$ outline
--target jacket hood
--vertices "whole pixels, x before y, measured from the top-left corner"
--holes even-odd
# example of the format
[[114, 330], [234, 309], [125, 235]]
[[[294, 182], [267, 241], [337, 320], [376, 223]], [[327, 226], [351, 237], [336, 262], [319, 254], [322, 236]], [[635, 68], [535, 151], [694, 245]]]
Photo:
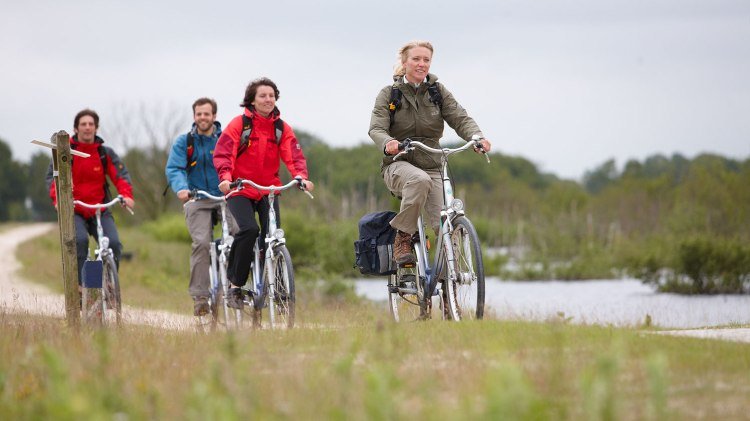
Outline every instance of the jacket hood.
[[[216, 121], [215, 120], [213, 124], [214, 126], [214, 131], [212, 135], [212, 137], [217, 137], [221, 135], [221, 126], [220, 122]], [[200, 136], [197, 132], [197, 124], [193, 122], [190, 132], [193, 136]]]

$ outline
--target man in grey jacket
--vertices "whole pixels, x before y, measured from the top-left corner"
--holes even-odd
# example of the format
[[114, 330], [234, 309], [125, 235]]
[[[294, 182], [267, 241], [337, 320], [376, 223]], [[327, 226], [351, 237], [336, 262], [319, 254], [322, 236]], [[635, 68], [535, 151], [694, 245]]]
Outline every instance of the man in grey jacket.
[[[415, 258], [412, 252], [412, 235], [418, 230], [417, 221], [421, 211], [425, 207], [431, 225], [435, 232], [439, 231], [442, 202], [442, 183], [440, 171], [440, 158], [420, 150], [411, 151], [405, 161], [393, 161], [392, 155], [397, 154], [399, 142], [407, 137], [424, 143], [432, 148], [439, 148], [439, 141], [443, 134], [445, 121], [467, 142], [474, 135], [483, 136], [478, 126], [444, 86], [437, 82], [437, 77], [429, 72], [433, 51], [432, 44], [424, 41], [415, 41], [406, 44], [399, 51], [400, 62], [394, 74], [394, 84], [384, 87], [377, 96], [371, 118], [369, 134], [372, 139], [385, 153], [380, 171], [388, 189], [402, 198], [400, 212], [390, 223], [397, 231], [394, 247], [394, 260], [400, 265], [413, 263]], [[491, 148], [490, 140], [482, 139], [483, 152], [489, 152]]]

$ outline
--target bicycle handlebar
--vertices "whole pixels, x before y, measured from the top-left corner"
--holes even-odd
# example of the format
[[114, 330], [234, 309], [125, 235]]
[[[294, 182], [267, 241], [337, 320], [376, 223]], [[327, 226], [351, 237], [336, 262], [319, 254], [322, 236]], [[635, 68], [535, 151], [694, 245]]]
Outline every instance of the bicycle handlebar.
[[107, 203], [101, 204], [91, 204], [83, 202], [78, 200], [74, 200], [74, 204], [87, 208], [92, 209], [100, 210], [103, 208], [109, 208], [119, 203], [131, 213], [131, 215], [134, 214], [132, 209], [126, 205], [123, 195], [117, 195], [114, 199]]
[[193, 189], [188, 192], [188, 197], [193, 200], [197, 198], [199, 195], [216, 202], [225, 201], [225, 197], [221, 196], [215, 196], [203, 190]]
[[402, 151], [395, 155], [393, 159], [396, 160], [407, 153], [417, 148], [430, 152], [443, 154], [447, 156], [454, 153], [460, 152], [472, 147], [481, 151], [489, 164], [490, 160], [480, 141], [484, 139], [476, 134], [464, 145], [457, 148], [441, 148], [439, 149], [430, 147], [419, 141], [417, 141], [407, 138], [400, 142], [398, 148], [398, 149]]
[[243, 179], [239, 178], [230, 184], [230, 188], [236, 189], [227, 193], [227, 197], [242, 189], [243, 185], [249, 185], [259, 190], [272, 191], [282, 191], [290, 188], [296, 186], [305, 193], [313, 200], [314, 196], [310, 192], [306, 190], [304, 182], [301, 177], [296, 177], [288, 183], [282, 186], [263, 186], [256, 183], [251, 180]]

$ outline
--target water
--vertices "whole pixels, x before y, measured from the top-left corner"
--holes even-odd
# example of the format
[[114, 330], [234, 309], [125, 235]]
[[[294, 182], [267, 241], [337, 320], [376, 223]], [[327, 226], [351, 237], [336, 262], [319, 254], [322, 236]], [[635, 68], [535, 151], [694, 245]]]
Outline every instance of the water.
[[[654, 326], [670, 328], [692, 328], [725, 325], [735, 323], [750, 324], [750, 295], [687, 296], [667, 293], [656, 293], [651, 286], [645, 285], [637, 280], [561, 281], [528, 282], [500, 281], [496, 278], [488, 278], [486, 284], [486, 304], [489, 311], [497, 318], [541, 321], [564, 318], [576, 323], [622, 326], [642, 326], [648, 314]], [[355, 281], [356, 293], [374, 301], [387, 301], [386, 279], [363, 279]]]

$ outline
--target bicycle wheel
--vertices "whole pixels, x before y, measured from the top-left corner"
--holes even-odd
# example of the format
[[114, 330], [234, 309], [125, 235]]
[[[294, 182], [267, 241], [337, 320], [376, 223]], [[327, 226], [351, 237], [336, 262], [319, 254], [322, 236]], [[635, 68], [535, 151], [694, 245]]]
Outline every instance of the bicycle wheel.
[[108, 255], [103, 262], [103, 272], [102, 285], [105, 302], [105, 309], [111, 310], [114, 315], [117, 325], [120, 325], [122, 321], [122, 312], [121, 295], [118, 271], [114, 259], [112, 255]]
[[291, 328], [294, 326], [295, 316], [295, 294], [294, 275], [291, 257], [287, 248], [283, 245], [279, 245], [275, 249], [270, 273], [274, 276], [274, 290], [273, 299], [269, 300], [269, 317], [272, 328], [282, 327]]
[[211, 329], [215, 330], [221, 322], [220, 318], [222, 315], [226, 315], [223, 308], [224, 305], [223, 300], [223, 285], [219, 273], [218, 267], [219, 263], [217, 257], [215, 243], [212, 242], [212, 246], [210, 250], [210, 258], [209, 277], [210, 281], [209, 296], [209, 305], [211, 317]]
[[[444, 246], [452, 248], [455, 260], [454, 267], [457, 278], [443, 281], [443, 287], [444, 300], [447, 304], [448, 315], [455, 320], [482, 319], [484, 314], [485, 294], [485, 281], [482, 256], [480, 243], [475, 229], [467, 217], [460, 216], [453, 221], [453, 230], [450, 243]], [[447, 271], [443, 272], [447, 279]]]

